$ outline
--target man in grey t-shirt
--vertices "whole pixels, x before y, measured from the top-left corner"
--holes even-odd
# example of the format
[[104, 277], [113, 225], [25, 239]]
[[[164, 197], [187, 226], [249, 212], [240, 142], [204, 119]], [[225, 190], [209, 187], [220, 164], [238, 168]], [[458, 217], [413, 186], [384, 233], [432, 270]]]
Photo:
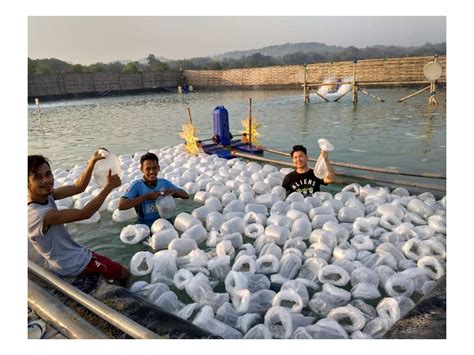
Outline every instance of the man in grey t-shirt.
[[80, 245], [73, 240], [65, 228], [64, 224], [89, 218], [99, 209], [110, 192], [121, 184], [120, 177], [109, 172], [106, 185], [100, 193], [86, 204], [82, 209], [70, 209], [58, 210], [54, 201], [75, 195], [84, 191], [90, 180], [92, 172], [96, 162], [105, 158], [95, 152], [89, 161], [84, 171], [74, 184], [60, 187], [54, 189], [54, 177], [47, 159], [40, 155], [28, 155], [28, 236], [33, 246], [46, 261], [48, 268], [60, 276], [73, 276], [90, 273], [102, 273], [105, 278], [125, 282], [129, 276], [128, 270], [121, 265]]

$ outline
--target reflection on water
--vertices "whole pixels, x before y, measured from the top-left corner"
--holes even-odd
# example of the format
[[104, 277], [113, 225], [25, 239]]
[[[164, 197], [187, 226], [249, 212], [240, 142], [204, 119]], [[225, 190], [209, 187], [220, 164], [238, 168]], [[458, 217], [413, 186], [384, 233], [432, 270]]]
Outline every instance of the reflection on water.
[[377, 166], [396, 166], [402, 169], [445, 173], [446, 117], [445, 91], [437, 92], [437, 99], [440, 104], [434, 114], [428, 115], [427, 97], [420, 95], [402, 103], [396, 101], [414, 90], [403, 88], [393, 89], [372, 89], [371, 93], [383, 97], [386, 101], [381, 103], [365, 95], [360, 95], [358, 105], [352, 105], [350, 94], [337, 102], [326, 103], [314, 97], [309, 105], [304, 105], [301, 93], [294, 91], [247, 91], [197, 92], [190, 94], [161, 93], [118, 97], [61, 101], [41, 104], [41, 124], [34, 105], [29, 106], [28, 139], [29, 153], [41, 153], [50, 158], [55, 166], [67, 167], [87, 158], [96, 147], [104, 146], [119, 154], [130, 154], [139, 151], [181, 143], [178, 133], [182, 125], [188, 121], [187, 108], [191, 109], [194, 124], [198, 129], [198, 136], [203, 139], [212, 137], [212, 110], [219, 105], [224, 105], [229, 111], [230, 125], [232, 133], [237, 134], [242, 130], [240, 121], [248, 116], [248, 97], [253, 99], [253, 114], [262, 125], [260, 129], [262, 145], [288, 151], [293, 144], [305, 144], [313, 157], [318, 154], [317, 139], [323, 137], [328, 138], [336, 148], [330, 155], [333, 160]]

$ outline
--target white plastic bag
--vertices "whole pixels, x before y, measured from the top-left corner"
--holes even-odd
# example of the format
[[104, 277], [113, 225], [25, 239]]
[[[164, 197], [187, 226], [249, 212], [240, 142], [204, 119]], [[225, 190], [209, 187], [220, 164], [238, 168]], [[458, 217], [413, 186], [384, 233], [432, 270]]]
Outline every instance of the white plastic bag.
[[[326, 163], [322, 156], [320, 155], [314, 169], [314, 175], [320, 179], [323, 179], [326, 175], [328, 171]], [[318, 144], [319, 144], [321, 150], [328, 152], [334, 150], [334, 148], [332, 144], [327, 139], [323, 138], [322, 138], [318, 140]]]
[[173, 197], [169, 195], [166, 196], [158, 198], [155, 203], [159, 214], [161, 218], [167, 219], [171, 218], [175, 215], [176, 211], [176, 206]]
[[99, 149], [98, 154], [106, 158], [98, 161], [97, 161], [94, 167], [93, 174], [94, 179], [98, 187], [104, 187], [107, 183], [107, 177], [110, 168], [112, 174], [120, 174], [121, 170], [121, 165], [120, 161], [116, 155], [108, 151], [103, 149]]

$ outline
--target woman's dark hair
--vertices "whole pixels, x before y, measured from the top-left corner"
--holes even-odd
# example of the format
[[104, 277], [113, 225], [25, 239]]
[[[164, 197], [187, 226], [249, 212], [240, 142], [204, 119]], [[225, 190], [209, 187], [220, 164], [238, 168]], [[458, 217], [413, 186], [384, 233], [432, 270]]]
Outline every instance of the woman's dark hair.
[[293, 155], [296, 151], [300, 151], [304, 152], [305, 155], [307, 155], [307, 149], [302, 145], [295, 145], [292, 147], [291, 156], [292, 158], [293, 156]]
[[40, 155], [29, 155], [28, 158], [28, 175], [33, 174], [34, 174], [41, 165], [45, 163], [50, 167], [50, 162], [44, 156]]
[[159, 165], [159, 160], [156, 154], [148, 152], [149, 153], [144, 154], [140, 159], [140, 165], [143, 166], [143, 162], [147, 160], [149, 160], [156, 161]]

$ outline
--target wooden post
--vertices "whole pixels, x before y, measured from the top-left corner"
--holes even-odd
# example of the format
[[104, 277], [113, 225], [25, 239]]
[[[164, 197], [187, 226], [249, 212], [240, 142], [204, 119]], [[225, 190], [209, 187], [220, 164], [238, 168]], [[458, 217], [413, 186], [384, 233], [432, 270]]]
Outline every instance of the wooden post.
[[249, 98], [249, 136], [248, 143], [251, 148], [252, 145], [252, 98]]
[[398, 102], [403, 102], [403, 101], [419, 94], [431, 88], [431, 85], [426, 87], [422, 89], [421, 89], [416, 92], [406, 96], [398, 100]]
[[359, 89], [361, 92], [381, 102], [382, 102], [386, 101], [382, 98], [372, 94], [367, 91], [363, 89]]
[[[434, 95], [436, 91], [436, 80], [432, 80], [431, 82], [430, 80], [430, 93], [428, 102], [429, 104], [429, 113], [433, 112], [436, 105], [438, 104], [434, 96]], [[438, 56], [436, 53], [435, 57], [434, 62], [437, 63]]]
[[37, 114], [40, 115], [41, 115], [40, 108], [39, 99], [37, 98], [35, 98], [35, 102], [37, 109]]
[[356, 104], [358, 101], [358, 88], [356, 80], [356, 67], [357, 59], [354, 59], [353, 62], [353, 71], [352, 90], [352, 100], [353, 104]]
[[304, 101], [305, 103], [309, 103], [309, 92], [307, 84], [307, 75], [306, 64], [304, 64]]
[[189, 119], [191, 126], [193, 123], [192, 122], [192, 118], [190, 108], [187, 108]]

